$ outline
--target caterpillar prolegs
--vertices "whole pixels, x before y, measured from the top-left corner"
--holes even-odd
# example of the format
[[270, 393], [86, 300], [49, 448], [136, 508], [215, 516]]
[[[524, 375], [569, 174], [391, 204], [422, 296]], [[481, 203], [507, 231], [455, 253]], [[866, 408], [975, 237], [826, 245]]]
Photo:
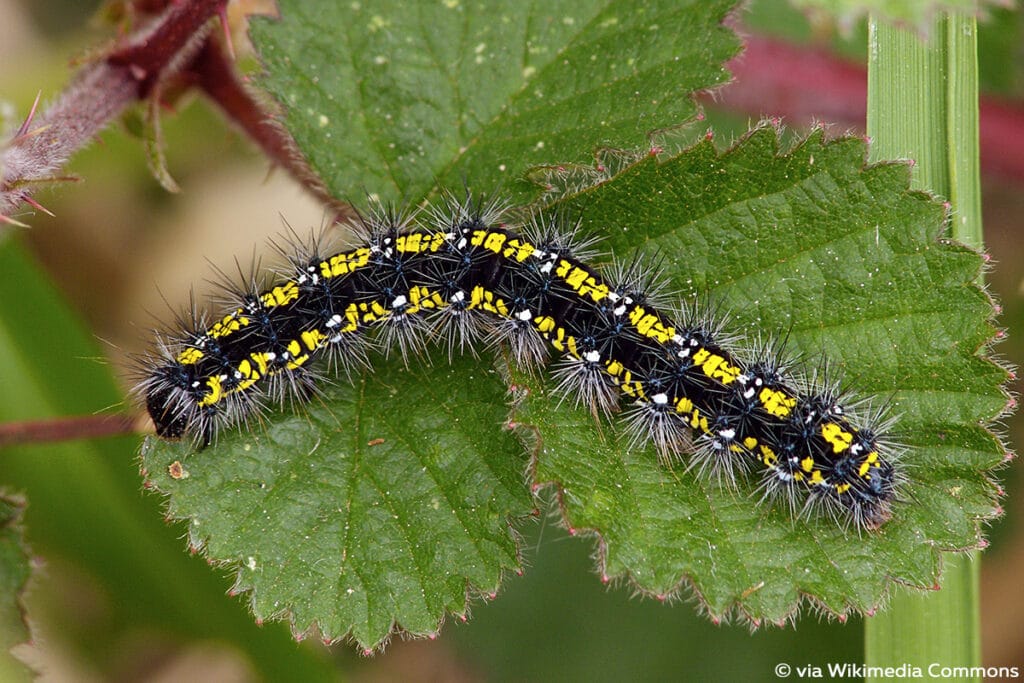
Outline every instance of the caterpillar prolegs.
[[682, 456], [703, 475], [732, 482], [738, 470], [757, 471], [763, 499], [783, 498], [793, 511], [824, 510], [846, 525], [873, 530], [890, 518], [902, 476], [878, 418], [861, 421], [845, 412], [840, 392], [792, 377], [772, 345], [755, 352], [739, 350], [708, 317], [692, 308], [668, 315], [640, 266], [601, 271], [587, 262], [593, 255], [563, 216], [538, 214], [521, 225], [510, 224], [500, 204], [450, 200], [423, 220], [382, 210], [356, 222], [361, 243], [329, 255], [317, 243], [283, 248], [288, 265], [268, 288], [253, 282], [243, 291], [233, 292], [225, 314], [161, 336], [157, 353], [147, 359], [139, 387], [159, 436], [208, 443], [220, 429], [246, 422], [266, 404], [306, 399], [317, 390], [316, 360], [347, 372], [370, 363], [369, 349], [377, 345], [410, 357], [434, 337], [446, 338], [449, 351], [475, 345], [507, 345], [515, 363], [532, 369], [554, 354], [553, 374], [559, 393], [602, 414], [617, 412], [621, 403], [633, 446], [650, 440], [664, 457]]

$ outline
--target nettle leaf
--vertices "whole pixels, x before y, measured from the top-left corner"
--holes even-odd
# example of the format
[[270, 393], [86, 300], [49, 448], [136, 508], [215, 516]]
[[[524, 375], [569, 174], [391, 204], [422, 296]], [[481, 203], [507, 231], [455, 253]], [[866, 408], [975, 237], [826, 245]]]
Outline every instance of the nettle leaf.
[[250, 591], [252, 608], [259, 619], [290, 617], [298, 638], [307, 635], [315, 623], [327, 641], [350, 634], [363, 648], [379, 647], [397, 625], [412, 635], [435, 635], [445, 611], [466, 617], [468, 592], [496, 593], [504, 569], [519, 569], [518, 549], [509, 518], [529, 514], [534, 507], [523, 479], [527, 458], [510, 430], [502, 428], [508, 416], [506, 387], [486, 364], [467, 356], [436, 367], [406, 371], [398, 361], [380, 362], [376, 373], [328, 388], [325, 395], [296, 411], [275, 413], [250, 432], [227, 433], [215, 445], [195, 454], [185, 445], [150, 439], [142, 452], [149, 483], [171, 494], [169, 514], [189, 520], [189, 544], [212, 558], [238, 565], [235, 591]]
[[[730, 3], [674, 2], [633, 4], [567, 3], [561, 12], [532, 6], [345, 4], [283, 2], [281, 23], [260, 23], [254, 33], [269, 70], [264, 82], [285, 104], [286, 124], [335, 193], [420, 198], [460, 185], [526, 197], [527, 177], [544, 179], [557, 204], [622, 259], [638, 250], [656, 257], [682, 298], [711, 298], [729, 313], [731, 329], [749, 338], [785, 335], [813, 368], [821, 357], [852, 386], [901, 413], [898, 436], [906, 446], [912, 498], [879, 533], [859, 536], [823, 519], [792, 521], [788, 513], [756, 507], [747, 481], [730, 492], [696, 481], [680, 467], [664, 468], [651, 451], [622, 449], [617, 427], [546, 398], [548, 383], [531, 377], [503, 377], [490, 358], [458, 357], [449, 365], [446, 350], [430, 349], [431, 364], [375, 360], [376, 370], [351, 382], [340, 376], [308, 405], [269, 411], [244, 432], [224, 433], [206, 450], [150, 439], [142, 455], [148, 483], [169, 496], [169, 515], [190, 521], [189, 544], [237, 572], [236, 591], [247, 591], [257, 619], [288, 618], [299, 636], [317, 627], [327, 641], [350, 635], [364, 648], [377, 649], [394, 630], [433, 635], [445, 613], [466, 614], [467, 594], [496, 592], [505, 569], [520, 569], [512, 520], [534, 512], [528, 484], [559, 483], [567, 526], [598, 533], [605, 576], [627, 576], [641, 591], [668, 597], [690, 582], [716, 618], [737, 611], [755, 621], [788, 619], [805, 596], [838, 613], [875, 608], [892, 579], [930, 587], [938, 574], [938, 549], [977, 546], [979, 521], [994, 514], [995, 487], [981, 472], [1002, 461], [1003, 448], [983, 426], [1005, 406], [1003, 371], [975, 354], [992, 336], [990, 300], [971, 283], [982, 263], [976, 252], [937, 240], [945, 219], [942, 205], [908, 190], [908, 169], [897, 164], [865, 168], [863, 141], [844, 139], [826, 144], [819, 134], [781, 155], [774, 130], [761, 129], [724, 154], [707, 140], [674, 157], [600, 151], [608, 146], [648, 152], [649, 133], [686, 123], [694, 110], [689, 94], [723, 80], [722, 62], [736, 51], [736, 38], [719, 26]], [[524, 451], [509, 426], [509, 385], [529, 389], [511, 418], [530, 447]]]
[[548, 399], [549, 385], [519, 377], [528, 394], [515, 413], [515, 420], [529, 425], [536, 444], [534, 480], [558, 484], [567, 525], [599, 534], [600, 568], [605, 578], [626, 577], [644, 592], [666, 599], [690, 586], [714, 619], [737, 615], [756, 623], [791, 619], [804, 597], [836, 614], [875, 610], [893, 581], [923, 587], [936, 585], [940, 565], [939, 550], [978, 547], [980, 521], [997, 515], [997, 488], [984, 473], [1003, 462], [1006, 451], [986, 426], [1006, 409], [1006, 371], [976, 353], [994, 337], [992, 301], [974, 283], [983, 263], [979, 253], [939, 239], [945, 225], [945, 207], [925, 195], [909, 191], [909, 166], [902, 164], [865, 165], [865, 142], [849, 137], [826, 143], [820, 130], [788, 152], [780, 153], [777, 131], [762, 126], [724, 154], [709, 140], [670, 160], [648, 159], [625, 170], [611, 181], [566, 199], [559, 210], [580, 214], [589, 232], [608, 236], [603, 244], [627, 260], [636, 251], [658, 258], [673, 287], [686, 299], [701, 299], [728, 313], [728, 330], [749, 341], [785, 338], [810, 373], [827, 358], [829, 374], [899, 418], [892, 437], [907, 449], [902, 459], [911, 483], [892, 520], [876, 533], [847, 531], [829, 517], [792, 520], [788, 511], [757, 506], [754, 480], [741, 481], [735, 491], [703, 482], [680, 465], [670, 470], [659, 465], [655, 449], [629, 450], [615, 427], [596, 425], [590, 413]]
[[0, 490], [0, 679], [7, 681], [32, 680], [34, 676], [27, 666], [15, 659], [9, 650], [14, 646], [28, 641], [30, 636], [22, 600], [31, 572], [28, 549], [25, 544], [21, 519], [25, 501]]
[[268, 71], [260, 82], [285, 106], [285, 123], [333, 194], [361, 203], [363, 193], [415, 202], [437, 187], [502, 187], [509, 194], [534, 190], [519, 174], [532, 166], [590, 161], [597, 147], [636, 149], [647, 145], [650, 132], [677, 127], [698, 113], [691, 93], [725, 82], [729, 76], [722, 65], [740, 49], [735, 34], [721, 25], [735, 0], [648, 0], [623, 4], [604, 0], [509, 0], [481, 2], [352, 2], [282, 0], [280, 21], [255, 21], [251, 32]]

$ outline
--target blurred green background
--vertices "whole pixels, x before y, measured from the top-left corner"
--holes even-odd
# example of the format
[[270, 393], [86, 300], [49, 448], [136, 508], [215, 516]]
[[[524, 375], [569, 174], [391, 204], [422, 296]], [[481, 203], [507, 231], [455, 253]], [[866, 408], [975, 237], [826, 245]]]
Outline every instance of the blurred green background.
[[[9, 449], [0, 456], [0, 484], [28, 493], [27, 535], [40, 564], [28, 598], [34, 641], [16, 651], [53, 681], [210, 681], [346, 679], [375, 680], [771, 680], [778, 661], [796, 665], [862, 661], [862, 624], [822, 622], [808, 608], [796, 628], [759, 630], [708, 623], [694, 602], [668, 605], [632, 597], [628, 586], [606, 588], [592, 569], [593, 540], [568, 537], [548, 510], [520, 526], [527, 569], [523, 577], [510, 576], [495, 601], [475, 600], [470, 621], [449, 620], [436, 641], [394, 642], [384, 655], [367, 660], [345, 646], [296, 645], [283, 624], [253, 625], [241, 597], [228, 597], [229, 573], [186, 553], [183, 528], [164, 524], [159, 499], [142, 491], [136, 460], [139, 438]], [[182, 102], [163, 118], [169, 170], [183, 190], [178, 196], [163, 191], [147, 170], [141, 145], [121, 126], [114, 126], [69, 166], [83, 181], [61, 185], [36, 197], [57, 216], [19, 215], [33, 227], [0, 232], [0, 421], [123, 410], [129, 354], [144, 348], [151, 326], [187, 301], [191, 287], [208, 292], [209, 263], [227, 267], [282, 230], [282, 217], [298, 229], [321, 224], [324, 212], [281, 172], [268, 172], [267, 162], [200, 100]], [[38, 91], [51, 99], [69, 80], [69, 61], [107, 38], [107, 30], [90, 23], [96, 4], [55, 0], [0, 0], [0, 109], [16, 127]], [[1024, 593], [1018, 590], [1018, 569], [1024, 561], [1019, 467], [1003, 471], [1006, 515], [990, 529], [991, 546], [983, 555], [982, 615], [986, 665], [1024, 665]], [[997, 353], [1018, 365], [1024, 360], [1024, 261], [1017, 226], [1024, 213], [1024, 176], [994, 171], [984, 175], [986, 241], [995, 262], [987, 281], [1004, 306], [1002, 323], [1011, 333]], [[757, 0], [739, 18], [745, 34], [793, 45], [809, 44], [847, 60], [852, 73], [863, 70], [865, 37], [861, 26], [842, 36], [822, 17], [809, 21], [780, 0]], [[998, 9], [982, 27], [980, 38], [984, 90], [1020, 118], [1024, 109], [1024, 24], [1019, 13]], [[726, 96], [707, 100], [708, 123], [725, 142], [760, 116], [788, 112], [784, 93], [766, 92], [762, 104], [739, 104]], [[830, 82], [808, 96], [824, 108], [784, 119], [798, 133], [814, 116], [829, 121]], [[1021, 422], [1016, 416], [1006, 423], [1011, 445], [1019, 441]], [[855, 113], [832, 130], [864, 130]], [[268, 3], [233, 3], [232, 13]], [[998, 159], [986, 159], [986, 169], [999, 168]]]

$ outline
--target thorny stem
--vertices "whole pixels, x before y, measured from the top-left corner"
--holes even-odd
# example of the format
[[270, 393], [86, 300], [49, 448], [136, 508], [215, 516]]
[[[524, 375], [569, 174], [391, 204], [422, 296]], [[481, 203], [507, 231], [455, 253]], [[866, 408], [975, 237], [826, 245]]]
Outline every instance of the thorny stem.
[[133, 103], [157, 95], [170, 78], [198, 86], [259, 145], [269, 159], [288, 170], [310, 192], [341, 215], [346, 207], [329, 195], [326, 188], [306, 164], [289, 134], [272, 120], [266, 109], [244, 86], [210, 28], [213, 16], [223, 17], [228, 0], [186, 0], [170, 3], [161, 15], [125, 39], [106, 56], [82, 68], [62, 95], [38, 118], [34, 107], [14, 137], [5, 145], [0, 145], [0, 221], [21, 225], [12, 215], [23, 203], [45, 211], [31, 196], [39, 186], [55, 179], [72, 154], [89, 143], [109, 123]]
[[87, 143], [114, 117], [137, 98], [138, 83], [122, 68], [114, 68], [105, 62], [84, 69], [65, 93], [38, 119], [28, 118], [23, 126], [24, 132], [16, 136], [0, 153], [0, 215], [9, 215], [31, 196], [34, 183], [47, 180], [58, 173], [71, 154]]
[[210, 18], [223, 8], [228, 0], [189, 0], [170, 4], [163, 14], [126, 39], [108, 55], [87, 65], [78, 73], [65, 91], [47, 110], [37, 117], [32, 112], [12, 140], [0, 150], [0, 216], [8, 216], [30, 198], [36, 184], [55, 177], [73, 153], [90, 142], [107, 124], [134, 102], [145, 97], [156, 82], [179, 68], [182, 59], [198, 47]]

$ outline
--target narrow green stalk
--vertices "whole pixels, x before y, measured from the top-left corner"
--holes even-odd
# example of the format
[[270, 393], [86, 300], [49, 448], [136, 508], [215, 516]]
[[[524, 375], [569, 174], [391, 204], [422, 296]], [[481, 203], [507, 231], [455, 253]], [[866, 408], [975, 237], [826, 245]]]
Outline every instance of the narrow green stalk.
[[930, 191], [950, 200], [953, 208], [952, 238], [982, 248], [978, 132], [976, 20], [970, 17], [945, 15], [935, 21], [927, 40], [908, 30], [896, 28], [873, 19], [870, 24], [868, 77], [869, 81], [867, 130], [872, 140], [870, 160], [897, 159], [915, 159], [912, 184], [915, 188]]
[[[952, 238], [980, 248], [982, 244], [979, 171], [976, 33], [975, 18], [945, 14], [935, 20], [927, 39], [871, 18], [869, 32], [869, 82], [867, 132], [872, 139], [871, 160], [914, 158], [913, 187], [934, 192], [950, 201]], [[873, 667], [919, 666], [925, 677], [941, 673], [941, 667], [976, 667], [981, 665], [979, 586], [980, 559], [976, 553], [943, 555], [942, 589], [931, 594], [897, 589], [887, 609], [866, 621], [866, 664]], [[901, 678], [897, 670], [890, 679]]]

